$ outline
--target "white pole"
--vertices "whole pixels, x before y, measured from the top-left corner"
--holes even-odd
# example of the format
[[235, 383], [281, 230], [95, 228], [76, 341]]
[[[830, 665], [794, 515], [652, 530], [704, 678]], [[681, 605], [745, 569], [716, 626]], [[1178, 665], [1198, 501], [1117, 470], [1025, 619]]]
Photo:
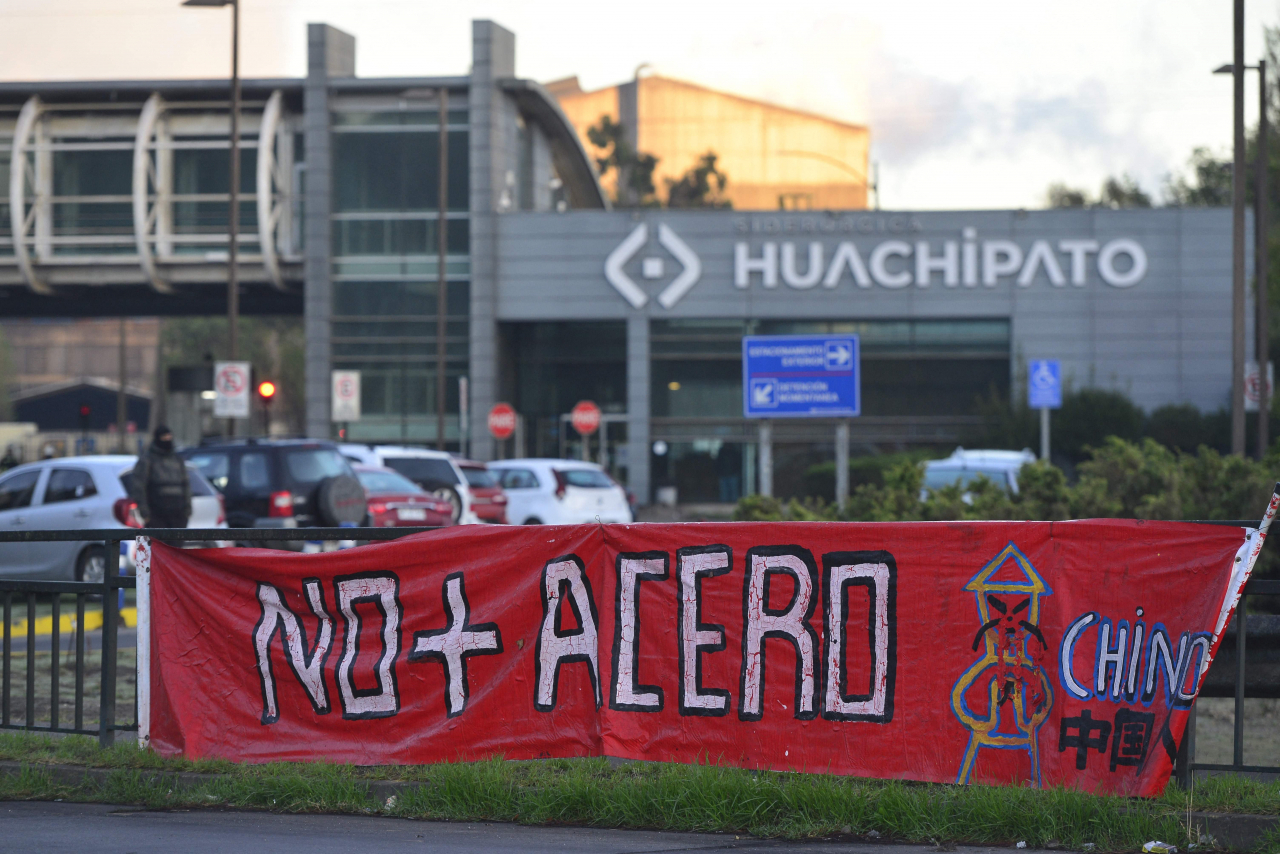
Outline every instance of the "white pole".
[[848, 469], [849, 453], [850, 425], [848, 420], [841, 419], [836, 423], [835, 454], [836, 478], [836, 503], [839, 508], [843, 509], [848, 500], [849, 492], [849, 473]]
[[762, 419], [759, 423], [759, 491], [761, 496], [771, 497], [773, 493], [773, 473], [771, 420]]
[[1041, 408], [1041, 452], [1040, 457], [1042, 461], [1049, 461], [1050, 455], [1050, 408]]
[[135, 539], [136, 612], [137, 616], [136, 658], [137, 672], [136, 685], [138, 714], [138, 748], [149, 749], [150, 741], [150, 569], [151, 545], [150, 538], [140, 536]]

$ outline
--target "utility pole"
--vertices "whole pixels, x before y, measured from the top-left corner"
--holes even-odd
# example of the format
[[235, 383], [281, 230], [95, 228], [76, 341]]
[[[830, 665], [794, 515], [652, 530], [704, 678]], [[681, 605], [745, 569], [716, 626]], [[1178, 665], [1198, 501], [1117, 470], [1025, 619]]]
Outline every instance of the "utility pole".
[[436, 384], [437, 434], [437, 449], [445, 451], [445, 412], [447, 397], [446, 391], [447, 373], [446, 369], [447, 353], [446, 341], [447, 327], [447, 224], [448, 190], [448, 92], [443, 86], [439, 91], [439, 150], [438, 167], [439, 174], [438, 219], [438, 267], [436, 343], [437, 380]]
[[117, 397], [117, 411], [116, 415], [117, 429], [117, 449], [121, 454], [127, 451], [126, 441], [127, 413], [126, 383], [127, 379], [127, 350], [126, 317], [121, 317], [119, 321], [118, 364], [118, 371], [119, 387]]
[[[228, 231], [229, 235], [228, 252], [228, 287], [227, 300], [229, 361], [235, 361], [238, 357], [238, 325], [239, 305], [238, 282], [238, 247], [240, 164], [239, 127], [241, 89], [238, 68], [239, 8], [237, 0], [232, 0], [232, 57], [230, 123], [230, 174]], [[228, 436], [235, 436], [235, 419], [227, 419]]]
[[1258, 64], [1260, 93], [1258, 136], [1256, 160], [1255, 217], [1255, 315], [1256, 357], [1259, 373], [1259, 405], [1257, 423], [1257, 458], [1264, 459], [1269, 447], [1269, 413], [1270, 401], [1268, 384], [1269, 336], [1268, 238], [1269, 225], [1268, 146], [1268, 86], [1266, 59], [1260, 59]]
[[[241, 90], [238, 68], [239, 40], [239, 0], [183, 0], [182, 6], [216, 8], [231, 6], [232, 27], [229, 129], [229, 164], [228, 225], [228, 280], [227, 303], [228, 333], [228, 361], [236, 361], [238, 357], [238, 325], [239, 305], [238, 282], [238, 246], [240, 163], [239, 117], [240, 112]], [[229, 417], [226, 421], [227, 436], [235, 436], [235, 419]], [[263, 145], [269, 145], [271, 141], [259, 141]]]
[[1232, 329], [1231, 436], [1231, 454], [1243, 457], [1245, 450], [1244, 373], [1245, 363], [1245, 154], [1244, 101], [1244, 0], [1234, 0], [1233, 65], [1232, 69], [1233, 89], [1233, 234]]

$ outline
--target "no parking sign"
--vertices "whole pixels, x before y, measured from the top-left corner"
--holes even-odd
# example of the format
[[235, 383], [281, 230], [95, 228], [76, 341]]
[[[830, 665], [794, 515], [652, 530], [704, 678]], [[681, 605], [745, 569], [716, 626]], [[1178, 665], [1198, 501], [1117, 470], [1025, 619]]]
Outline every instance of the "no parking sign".
[[214, 385], [215, 389], [214, 412], [215, 417], [226, 418], [248, 418], [250, 413], [250, 387], [251, 367], [249, 362], [215, 362]]
[[335, 370], [332, 374], [332, 410], [331, 421], [336, 422], [347, 422], [361, 420], [361, 376], [359, 371]]

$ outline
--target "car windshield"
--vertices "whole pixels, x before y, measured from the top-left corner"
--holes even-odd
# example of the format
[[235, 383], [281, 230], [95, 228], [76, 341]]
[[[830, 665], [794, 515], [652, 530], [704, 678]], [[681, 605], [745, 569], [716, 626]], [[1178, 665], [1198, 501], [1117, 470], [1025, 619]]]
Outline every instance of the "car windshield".
[[461, 468], [470, 487], [481, 488], [493, 488], [499, 485], [497, 480], [491, 472], [483, 468], [465, 466]]
[[389, 457], [384, 459], [385, 465], [426, 488], [433, 489], [443, 486], [451, 486], [458, 484], [458, 479], [449, 461], [445, 459], [421, 457]]
[[216, 488], [220, 490], [225, 490], [228, 483], [230, 467], [229, 455], [222, 452], [200, 452], [192, 455], [188, 460], [190, 464], [195, 466], [208, 481]]
[[301, 484], [311, 484], [333, 477], [352, 473], [344, 457], [335, 450], [322, 448], [290, 450], [285, 455], [286, 468], [292, 480]]
[[614, 484], [603, 472], [593, 469], [566, 469], [559, 472], [567, 485], [582, 488], [611, 488]]
[[962, 469], [934, 467], [926, 470], [923, 486], [929, 489], [936, 489], [957, 484], [963, 487], [967, 487], [981, 477], [985, 477], [996, 484], [1002, 486], [1008, 486], [1007, 470], [1001, 469]]
[[357, 476], [361, 484], [369, 494], [409, 493], [414, 494], [422, 494], [423, 490], [411, 480], [397, 473], [388, 471], [358, 471]]

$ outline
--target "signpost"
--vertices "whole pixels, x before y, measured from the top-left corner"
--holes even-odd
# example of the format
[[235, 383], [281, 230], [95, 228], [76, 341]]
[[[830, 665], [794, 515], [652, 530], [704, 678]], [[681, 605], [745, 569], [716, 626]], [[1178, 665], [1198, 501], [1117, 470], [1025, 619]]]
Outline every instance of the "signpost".
[[516, 429], [517, 414], [512, 406], [503, 402], [494, 405], [488, 414], [487, 421], [488, 428], [492, 436], [499, 441], [503, 441], [511, 437]]
[[1028, 366], [1028, 403], [1031, 408], [1041, 410], [1041, 460], [1048, 461], [1050, 454], [1050, 410], [1062, 408], [1061, 364], [1059, 360], [1032, 360]]
[[220, 418], [241, 419], [250, 417], [251, 367], [249, 362], [237, 361], [215, 362], [214, 383], [215, 396], [214, 405], [214, 416]]
[[[1246, 363], [1245, 386], [1245, 411], [1250, 412], [1259, 412], [1263, 391], [1260, 380], [1260, 374], [1257, 361], [1249, 359]], [[1274, 364], [1268, 360], [1266, 368], [1266, 400], [1270, 401], [1274, 395]]]
[[598, 430], [601, 422], [601, 409], [592, 401], [584, 400], [577, 403], [571, 411], [571, 423], [575, 430], [583, 437], [582, 454], [582, 460], [589, 460], [589, 436]]
[[746, 336], [742, 339], [743, 399], [744, 417], [761, 419], [759, 429], [759, 447], [760, 495], [772, 495], [772, 418], [839, 418], [836, 434], [837, 503], [843, 505], [848, 494], [848, 456], [849, 432], [847, 418], [861, 415], [860, 378], [860, 344], [858, 335], [779, 336]]
[[361, 420], [361, 375], [360, 371], [342, 370], [333, 370], [332, 375], [332, 390], [331, 399], [332, 403], [331, 422], [344, 423]]

